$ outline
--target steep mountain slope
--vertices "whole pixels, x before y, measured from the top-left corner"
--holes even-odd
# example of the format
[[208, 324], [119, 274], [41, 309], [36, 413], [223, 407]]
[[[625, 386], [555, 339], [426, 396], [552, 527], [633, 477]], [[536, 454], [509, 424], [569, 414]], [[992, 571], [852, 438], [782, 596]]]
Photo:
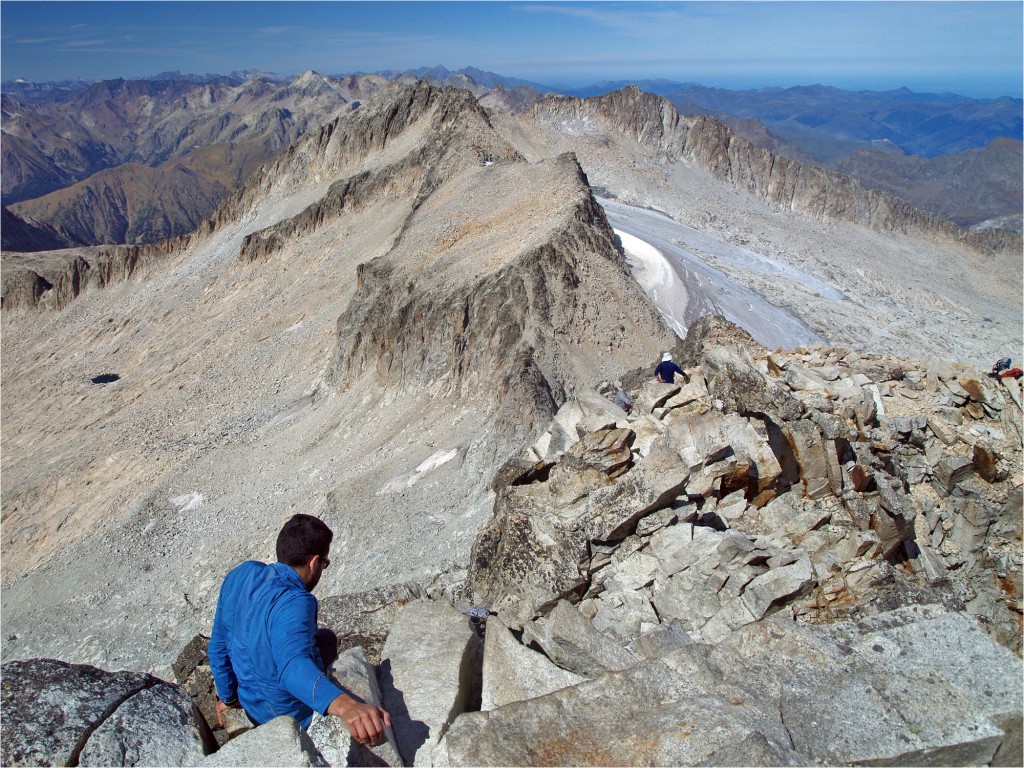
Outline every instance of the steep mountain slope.
[[68, 247], [70, 244], [63, 239], [49, 227], [33, 225], [23, 220], [4, 206], [2, 210], [2, 225], [0, 229], [2, 236], [2, 250], [7, 251], [17, 251], [32, 250], [36, 248], [56, 249]]
[[[64, 241], [72, 245], [113, 244], [132, 244], [153, 242], [191, 231], [214, 210], [231, 188], [213, 179], [211, 174], [201, 175], [179, 160], [154, 169], [135, 163], [127, 163], [96, 173], [84, 181], [36, 199], [11, 205], [11, 210], [28, 221], [43, 222], [57, 231]], [[213, 153], [208, 151], [203, 154], [209, 158]]]
[[[237, 188], [250, 172], [307, 131], [354, 105], [386, 84], [383, 77], [368, 76], [329, 79], [310, 71], [286, 84], [251, 78], [237, 87], [226, 82], [197, 83], [168, 80], [103, 81], [58, 103], [31, 104], [5, 95], [3, 117], [3, 195], [5, 204], [30, 200], [22, 214], [66, 232], [72, 241], [91, 244], [107, 242], [152, 242], [163, 237], [184, 234], [211, 212], [229, 190]], [[117, 167], [130, 163], [152, 167], [145, 183], [130, 194], [121, 194], [139, 181], [139, 169]], [[154, 188], [169, 189], [184, 183], [185, 190], [163, 203]], [[131, 226], [130, 219], [152, 209], [156, 223]], [[90, 210], [98, 198], [108, 202], [104, 212]], [[133, 239], [111, 239], [130, 231]], [[58, 197], [38, 198], [60, 189]], [[65, 188], [88, 179], [84, 186]], [[98, 178], [88, 178], [100, 171], [107, 172]]]
[[920, 209], [952, 221], [962, 227], [970, 227], [990, 219], [1020, 214], [1022, 205], [1022, 165], [1022, 141], [998, 137], [983, 148], [931, 158], [875, 152], [863, 150], [829, 162], [825, 167], [860, 179], [867, 188], [879, 189], [906, 200]]
[[2, 141], [0, 145], [0, 160], [3, 172], [1, 181], [4, 204], [39, 196], [68, 185], [118, 161], [115, 150], [72, 118], [62, 105], [31, 105], [3, 93], [2, 100]]
[[[6, 658], [41, 654], [125, 666], [161, 669], [192, 634], [207, 628], [221, 575], [242, 558], [272, 558], [272, 543], [282, 519], [299, 510], [323, 515], [336, 531], [332, 568], [319, 590], [326, 595], [412, 579], [441, 585], [457, 579], [493, 497], [489, 484], [498, 465], [545, 429], [553, 410], [582, 386], [646, 363], [673, 340], [631, 277], [575, 160], [567, 155], [529, 166], [494, 130], [470, 94], [419, 85], [395, 89], [304, 137], [231, 195], [196, 236], [135, 251], [145, 256], [128, 280], [91, 284], [62, 310], [8, 309], [3, 316], [3, 586]], [[90, 382], [104, 373], [120, 377], [104, 385]], [[119, 564], [130, 564], [137, 577], [125, 578]]]
[[[775, 156], [732, 134], [725, 126], [708, 117], [681, 117], [667, 100], [631, 88], [586, 100], [547, 96], [519, 115], [493, 114], [494, 125], [527, 157], [535, 160], [572, 150], [578, 157], [592, 184], [618, 201], [661, 211], [678, 222], [749, 253], [743, 263], [730, 263], [712, 246], [695, 246], [694, 252], [735, 280], [794, 313], [822, 338], [857, 349], [884, 350], [914, 358], [943, 357], [986, 365], [1019, 349], [1021, 334], [1020, 297], [1020, 236], [1004, 232], [988, 242], [977, 242], [978, 234], [962, 231], [883, 193], [864, 190], [857, 181]], [[845, 299], [826, 298], [815, 285], [829, 284]], [[804, 273], [811, 279], [799, 280], [790, 275]]]

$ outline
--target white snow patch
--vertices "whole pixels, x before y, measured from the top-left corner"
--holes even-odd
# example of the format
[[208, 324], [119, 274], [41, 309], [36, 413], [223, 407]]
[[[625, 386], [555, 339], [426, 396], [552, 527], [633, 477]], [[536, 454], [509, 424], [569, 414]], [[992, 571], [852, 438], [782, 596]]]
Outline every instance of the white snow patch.
[[686, 290], [676, 273], [662, 253], [654, 246], [637, 237], [615, 228], [614, 233], [619, 237], [635, 278], [640, 286], [648, 293], [668, 324], [681, 338], [685, 338], [687, 329], [682, 316], [677, 316], [676, 310], [686, 310]]
[[460, 454], [460, 448], [456, 447], [448, 450], [440, 449], [419, 465], [411, 472], [392, 479], [381, 488], [377, 495], [384, 495], [401, 491], [412, 487], [422, 480], [429, 472], [449, 462]]
[[442, 450], [437, 451], [430, 457], [414, 469], [414, 473], [426, 473], [446, 463], [457, 456], [459, 452], [459, 448], [454, 448], [446, 451]]
[[175, 506], [179, 514], [190, 512], [200, 507], [205, 500], [203, 494], [196, 492], [195, 492], [171, 498], [170, 503]]

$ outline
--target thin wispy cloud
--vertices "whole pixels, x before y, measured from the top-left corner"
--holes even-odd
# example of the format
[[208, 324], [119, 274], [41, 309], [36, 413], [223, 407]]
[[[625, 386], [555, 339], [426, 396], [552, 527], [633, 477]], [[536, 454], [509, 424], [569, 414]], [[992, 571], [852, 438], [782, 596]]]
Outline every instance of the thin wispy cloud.
[[[35, 80], [135, 76], [164, 71], [221, 72], [252, 68], [289, 75], [312, 69], [328, 74], [410, 69], [441, 64], [451, 69], [470, 66], [549, 84], [578, 84], [595, 81], [663, 78], [730, 87], [842, 82], [863, 88], [922, 87], [956, 90], [968, 82], [975, 93], [1020, 95], [1024, 54], [1024, 3], [1010, 2], [599, 2], [392, 3], [378, 2], [193, 2], [41, 3], [0, 1], [3, 68], [6, 74]], [[58, 10], [64, 27], [52, 26]], [[926, 79], [910, 76], [928, 70]]]

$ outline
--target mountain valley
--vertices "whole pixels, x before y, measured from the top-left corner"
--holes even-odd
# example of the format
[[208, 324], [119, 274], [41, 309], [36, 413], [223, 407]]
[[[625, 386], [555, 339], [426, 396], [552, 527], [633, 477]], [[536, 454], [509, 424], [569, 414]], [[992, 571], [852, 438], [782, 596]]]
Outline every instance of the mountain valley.
[[[311, 71], [291, 80], [263, 74], [201, 77], [170, 73], [149, 79], [46, 88], [21, 81], [4, 83], [3, 203], [29, 226], [52, 229], [66, 246], [152, 242], [189, 232], [272, 154], [339, 109], [350, 108], [389, 81], [409, 83], [419, 77], [437, 86], [469, 89], [487, 109], [516, 113], [529, 108], [550, 88], [481, 71], [434, 68], [408, 73], [325, 77]], [[805, 165], [821, 165], [861, 179], [868, 187], [887, 191], [928, 212], [961, 225], [1020, 230], [1018, 215], [1023, 192], [1019, 173], [1021, 105], [1010, 99], [987, 102], [934, 94], [849, 92], [822, 87], [737, 93], [664, 82], [643, 82], [642, 87], [672, 100], [686, 115], [714, 114], [752, 144]], [[32, 246], [5, 240], [5, 249], [48, 247], [49, 237]], [[579, 92], [594, 96], [604, 91], [593, 88]]]
[[[102, 151], [120, 159], [114, 170], [88, 170], [92, 155], [68, 148], [69, 167], [47, 166], [50, 177], [79, 181], [10, 207], [29, 224], [50, 221], [67, 237], [82, 217], [67, 200], [103, 197], [95, 176], [117, 173], [122, 188], [161, 189], [151, 171], [206, 172], [208, 214], [150, 228], [97, 204], [76, 248], [2, 254], [3, 662], [44, 657], [171, 677], [179, 651], [209, 629], [222, 576], [242, 559], [272, 560], [276, 531], [296, 511], [319, 515], [335, 530], [331, 566], [318, 588], [324, 616], [364, 600], [378, 618], [400, 605], [491, 608], [492, 636], [578, 677], [572, 685], [437, 722], [420, 753], [397, 737], [407, 764], [490, 762], [714, 762], [754, 731], [786, 748], [767, 757], [830, 763], [938, 759], [1015, 764], [1021, 635], [1021, 387], [983, 375], [998, 357], [1021, 358], [1021, 235], [1006, 229], [968, 231], [855, 180], [769, 152], [709, 116], [680, 114], [670, 101], [632, 87], [586, 99], [551, 94], [531, 101], [499, 84], [475, 91], [366, 76], [340, 83], [309, 74], [275, 120], [222, 119], [212, 105], [231, 97], [265, 117], [276, 98], [267, 84], [202, 86], [209, 109], [188, 128], [169, 107], [144, 156], [114, 141], [127, 123], [114, 115]], [[843, 689], [833, 722], [860, 712], [883, 746], [797, 722], [786, 675], [838, 684], [847, 663], [863, 697]], [[934, 683], [916, 628], [961, 641], [999, 672], [991, 702], [964, 680]], [[657, 679], [656, 702], [637, 716], [657, 730], [644, 744], [592, 719], [609, 686], [640, 690]], [[976, 732], [936, 725], [920, 691], [968, 707]], [[585, 653], [565, 650], [563, 630], [632, 660], [584, 669]], [[557, 715], [587, 738], [531, 737], [534, 712]], [[699, 700], [722, 726], [679, 733], [680, 708]], [[670, 351], [690, 374], [675, 386], [655, 382], [650, 371]], [[722, 701], [683, 690], [688, 670], [723, 684]], [[744, 664], [772, 684], [756, 694], [737, 678]], [[104, 231], [135, 244], [86, 245], [85, 231]], [[435, 625], [388, 623], [426, 644]], [[393, 653], [401, 632], [381, 632], [376, 653]], [[611, 402], [620, 385], [634, 402], [628, 415]], [[768, 657], [774, 640], [786, 651], [782, 671]]]

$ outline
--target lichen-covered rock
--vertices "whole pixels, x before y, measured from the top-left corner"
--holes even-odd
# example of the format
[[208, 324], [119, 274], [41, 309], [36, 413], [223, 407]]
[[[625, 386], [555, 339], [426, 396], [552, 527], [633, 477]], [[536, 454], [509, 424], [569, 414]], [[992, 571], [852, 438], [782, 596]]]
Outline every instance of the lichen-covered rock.
[[200, 760], [204, 753], [204, 735], [186, 694], [179, 688], [147, 674], [131, 672], [109, 672], [87, 665], [76, 665], [50, 659], [6, 662], [2, 668], [2, 698], [3, 736], [0, 756], [4, 765], [65, 765], [86, 764], [125, 765], [179, 764]]
[[196, 765], [202, 761], [207, 751], [201, 733], [206, 730], [205, 723], [198, 723], [189, 697], [181, 687], [161, 683], [151, 688], [144, 689], [127, 700], [90, 735], [81, 753], [79, 766], [119, 766]]
[[356, 647], [362, 648], [369, 663], [379, 663], [381, 652], [392, 624], [403, 608], [409, 602], [422, 599], [426, 596], [423, 587], [414, 582], [376, 587], [365, 592], [326, 597], [319, 601], [318, 625], [336, 633], [339, 652]]

